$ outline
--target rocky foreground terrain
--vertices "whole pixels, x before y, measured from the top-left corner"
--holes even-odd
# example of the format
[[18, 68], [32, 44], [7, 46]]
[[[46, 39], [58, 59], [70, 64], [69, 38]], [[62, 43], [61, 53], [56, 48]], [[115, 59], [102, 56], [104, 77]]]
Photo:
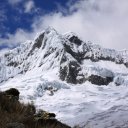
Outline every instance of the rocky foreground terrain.
[[14, 88], [12, 88], [3, 92], [0, 92], [0, 117], [1, 115], [0, 122], [0, 128], [43, 128], [41, 127], [50, 128], [72, 128], [68, 126], [64, 124], [63, 124], [56, 119], [55, 118], [56, 115], [53, 113], [49, 113], [43, 110], [36, 112], [36, 109], [34, 105], [32, 104], [23, 104], [19, 102], [19, 96], [20, 92], [16, 89]]

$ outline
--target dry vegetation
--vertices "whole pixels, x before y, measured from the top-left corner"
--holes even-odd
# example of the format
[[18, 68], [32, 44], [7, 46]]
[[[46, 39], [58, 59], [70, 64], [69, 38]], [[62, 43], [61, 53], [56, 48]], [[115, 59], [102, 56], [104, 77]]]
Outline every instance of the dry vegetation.
[[35, 119], [35, 115], [37, 116], [38, 114], [37, 112], [36, 114], [36, 109], [34, 105], [30, 104], [24, 104], [19, 102], [18, 100], [18, 96], [14, 96], [13, 94], [8, 94], [4, 92], [0, 92], [0, 128], [70, 128], [70, 127], [60, 122], [55, 119], [46, 118], [48, 119], [46, 119], [42, 117], [37, 118], [37, 117]]

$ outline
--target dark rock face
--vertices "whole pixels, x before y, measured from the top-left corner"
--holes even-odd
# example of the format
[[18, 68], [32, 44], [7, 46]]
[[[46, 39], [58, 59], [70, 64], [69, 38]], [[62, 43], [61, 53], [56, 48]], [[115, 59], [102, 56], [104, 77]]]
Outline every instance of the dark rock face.
[[7, 95], [15, 97], [18, 101], [19, 100], [19, 96], [20, 92], [16, 89], [14, 88], [10, 88], [10, 89], [5, 91], [4, 93]]
[[[77, 80], [77, 76], [79, 76], [79, 72], [81, 69], [81, 68], [78, 62], [76, 61], [70, 61], [67, 65], [63, 66], [61, 64], [60, 69], [60, 79], [64, 81], [64, 80], [68, 82], [69, 83], [77, 84], [78, 83], [82, 83], [84, 80], [83, 81], [84, 77], [83, 75], [83, 79], [79, 80]], [[68, 59], [64, 58], [62, 62], [62, 63]]]
[[10, 89], [5, 91], [5, 94], [9, 95], [18, 96], [19, 96], [20, 92], [16, 89], [14, 88], [10, 88]]
[[40, 126], [48, 128], [70, 128], [70, 127], [63, 123], [62, 123], [56, 119], [55, 120], [56, 114], [47, 112], [47, 111], [40, 110], [37, 114], [34, 115], [34, 120], [35, 120], [37, 125]]
[[127, 62], [125, 63], [124, 64], [128, 69], [128, 62]]
[[18, 63], [16, 62], [11, 62], [6, 65], [8, 66], [12, 66], [17, 67], [18, 65]]
[[78, 73], [80, 69], [80, 67], [77, 62], [73, 61], [71, 62], [70, 62], [67, 68], [68, 68], [68, 71], [66, 75], [66, 80], [68, 83], [72, 83], [76, 84], [77, 82], [76, 78], [78, 75]]
[[[64, 48], [65, 52], [63, 56], [61, 60], [60, 67], [60, 79], [69, 83], [77, 84], [78, 83], [83, 83], [88, 80], [89, 81], [93, 84], [100, 85], [107, 85], [114, 80], [114, 76], [105, 76], [107, 77], [95, 75], [93, 74], [87, 78], [84, 77], [86, 76], [82, 75], [87, 73], [82, 73], [81, 65], [84, 60], [88, 59], [92, 61], [93, 62], [97, 62], [101, 60], [107, 61], [111, 61], [116, 63], [118, 64], [122, 64], [123, 62], [123, 61], [122, 57], [118, 54], [116, 54], [116, 51], [107, 49], [104, 49], [99, 46], [95, 45], [94, 46], [91, 44], [87, 44], [83, 42], [76, 36], [73, 36], [67, 39], [71, 42], [69, 43], [64, 43]], [[67, 53], [75, 60], [73, 61], [65, 55], [65, 53]], [[80, 50], [76, 50], [79, 46], [80, 48]], [[115, 55], [116, 56], [111, 56], [111, 53]], [[107, 50], [107, 52], [106, 53], [103, 51]], [[127, 67], [127, 65], [125, 62], [125, 66]], [[63, 63], [65, 63], [64, 66], [63, 65], [62, 67]]]
[[71, 55], [72, 55], [72, 57], [76, 59], [80, 64], [81, 62], [82, 61], [84, 57], [83, 57], [85, 53], [81, 52], [79, 52], [77, 53], [72, 50], [70, 45], [64, 44], [64, 47], [65, 51]]
[[35, 41], [34, 45], [33, 46], [28, 55], [28, 56], [33, 53], [33, 52], [35, 49], [36, 48], [40, 48], [42, 46], [42, 42], [44, 38], [44, 33], [42, 33]]
[[112, 77], [108, 77], [104, 78], [100, 76], [95, 75], [91, 75], [91, 77], [90, 75], [88, 79], [92, 84], [101, 85], [107, 85], [114, 80], [113, 79]]
[[35, 47], [40, 48], [41, 47], [44, 36], [44, 33], [40, 35], [35, 41], [34, 46], [33, 44], [33, 49], [37, 48]]
[[38, 125], [43, 126], [49, 128], [70, 128], [72, 127], [68, 126], [67, 125], [60, 122], [55, 119], [49, 119], [45, 120], [41, 119], [39, 120], [38, 121]]
[[50, 118], [55, 119], [56, 115], [55, 113], [50, 113], [46, 111], [42, 110], [40, 110], [36, 115], [35, 113], [34, 117], [36, 120], [43, 119], [52, 119]]
[[50, 49], [44, 54], [44, 58], [49, 56], [51, 54], [57, 49], [55, 47], [55, 49], [51, 47], [52, 48], [48, 48]]
[[55, 118], [57, 116], [53, 113], [50, 113], [48, 114], [50, 118]]
[[69, 41], [78, 45], [81, 45], [82, 41], [76, 36], [71, 36], [73, 37], [69, 38]]

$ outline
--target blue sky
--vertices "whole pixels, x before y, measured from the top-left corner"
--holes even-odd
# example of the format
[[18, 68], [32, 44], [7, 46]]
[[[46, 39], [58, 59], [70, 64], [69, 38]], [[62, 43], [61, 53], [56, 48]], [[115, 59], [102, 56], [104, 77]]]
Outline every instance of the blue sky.
[[[24, 29], [29, 30], [31, 29], [31, 25], [33, 21], [33, 19], [41, 15], [56, 11], [59, 5], [65, 7], [66, 5], [66, 0], [0, 0], [0, 14], [1, 12], [0, 19], [1, 17], [0, 24], [0, 33], [2, 37], [6, 36], [6, 33], [13, 33], [17, 30], [16, 29], [20, 28]], [[29, 4], [29, 2], [33, 4], [30, 4], [30, 7], [28, 7], [28, 11], [25, 6], [25, 5]]]
[[12, 48], [28, 40], [33, 40], [39, 32], [43, 30], [49, 26], [51, 26], [57, 30], [58, 32], [62, 34], [66, 32], [71, 31], [75, 32], [79, 37], [85, 41], [90, 41], [94, 43], [99, 44], [104, 47], [118, 49], [128, 49], [128, 11], [128, 0], [0, 0], [0, 49], [8, 47], [8, 48]]
[[68, 0], [0, 0], [0, 36], [1, 40], [0, 45], [0, 49], [8, 47], [14, 48], [12, 47], [18, 46], [16, 45], [20, 43], [14, 42], [12, 45], [10, 40], [10, 42], [3, 41], [6, 40], [8, 40], [9, 36], [15, 34], [19, 29], [25, 31], [31, 32], [32, 30], [32, 26], [34, 19], [35, 19], [40, 17], [51, 13], [58, 12], [60, 7], [63, 8], [67, 8], [67, 4]]

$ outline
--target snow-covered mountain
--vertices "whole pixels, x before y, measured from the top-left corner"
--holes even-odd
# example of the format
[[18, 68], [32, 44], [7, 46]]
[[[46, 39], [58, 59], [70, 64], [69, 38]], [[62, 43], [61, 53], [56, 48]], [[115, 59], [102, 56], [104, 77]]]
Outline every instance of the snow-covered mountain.
[[[18, 74], [22, 74], [27, 72], [38, 68], [38, 69], [42, 71], [46, 71], [50, 72], [52, 70], [56, 68], [57, 70], [57, 77], [66, 82], [75, 84], [79, 83], [83, 83], [88, 80], [89, 82], [90, 80], [93, 84], [102, 85], [107, 85], [111, 82], [112, 82], [115, 77], [115, 76], [120, 75], [120, 72], [114, 71], [106, 67], [102, 67], [99, 65], [94, 65], [86, 64], [86, 61], [95, 62], [97, 63], [102, 61], [107, 62], [105, 61], [113, 62], [116, 64], [122, 64], [126, 67], [128, 67], [128, 51], [117, 51], [112, 49], [108, 49], [102, 48], [98, 45], [93, 44], [86, 42], [84, 42], [78, 37], [73, 33], [67, 33], [63, 35], [57, 33], [57, 31], [52, 28], [49, 28], [42, 32], [41, 32], [35, 40], [31, 42], [26, 42], [17, 48], [16, 48], [5, 53], [0, 56], [0, 67], [1, 71], [0, 78], [0, 82], [7, 80], [10, 78], [14, 77]], [[97, 81], [97, 77], [98, 79], [100, 81]], [[128, 74], [123, 74], [126, 75]]]
[[[84, 127], [107, 128], [109, 127], [114, 128], [117, 126], [121, 126], [121, 128], [125, 128], [128, 122], [127, 115], [123, 112], [128, 109], [127, 103], [128, 99], [128, 91], [127, 87], [128, 83], [128, 51], [126, 50], [119, 51], [112, 49], [107, 49], [95, 44], [88, 42], [82, 41], [75, 33], [69, 32], [64, 34], [60, 34], [53, 28], [50, 27], [38, 34], [34, 41], [28, 41], [22, 44], [18, 47], [9, 51], [0, 53], [0, 89], [4, 90], [11, 87], [17, 87], [21, 92], [21, 100], [25, 102], [26, 100], [33, 101], [37, 106], [37, 108], [43, 108], [49, 111], [55, 112], [60, 120], [72, 126], [78, 124]], [[121, 114], [124, 118], [120, 121], [118, 121]], [[117, 123], [113, 124], [114, 120]]]

